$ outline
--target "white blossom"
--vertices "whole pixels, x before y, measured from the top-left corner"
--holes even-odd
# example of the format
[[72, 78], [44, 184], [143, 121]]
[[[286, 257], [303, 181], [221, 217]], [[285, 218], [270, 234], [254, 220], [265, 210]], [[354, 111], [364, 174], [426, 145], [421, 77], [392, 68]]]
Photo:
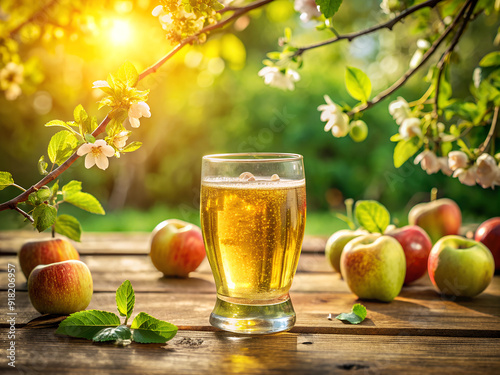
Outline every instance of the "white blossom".
[[320, 117], [321, 121], [327, 122], [324, 128], [325, 132], [331, 131], [334, 137], [343, 137], [347, 135], [349, 131], [349, 118], [342, 110], [338, 105], [334, 103], [328, 95], [324, 95], [324, 98], [327, 104], [320, 105], [317, 109], [322, 112]]
[[421, 121], [420, 119], [414, 117], [410, 117], [410, 118], [405, 119], [402, 123], [399, 129], [400, 136], [404, 139], [409, 139], [415, 136], [422, 137], [422, 132], [420, 127]]
[[409, 65], [409, 67], [413, 69], [417, 67], [420, 63], [426, 51], [430, 48], [430, 44], [427, 40], [423, 39], [419, 39], [417, 42], [417, 49], [411, 59]]
[[438, 161], [440, 166], [440, 169], [442, 173], [448, 176], [451, 176], [453, 172], [449, 167], [448, 160], [448, 158], [446, 157], [438, 157]]
[[124, 147], [125, 147], [128, 136], [130, 132], [126, 131], [123, 131], [119, 133], [113, 138], [113, 144], [114, 144], [116, 148], [121, 149]]
[[441, 169], [440, 164], [437, 157], [434, 152], [431, 151], [426, 149], [417, 156], [414, 161], [414, 165], [420, 163], [422, 169], [426, 171], [428, 175], [436, 173]]
[[476, 161], [477, 166], [476, 173], [476, 182], [484, 188], [495, 187], [493, 186], [498, 185], [498, 181], [500, 174], [500, 169], [497, 165], [496, 161], [493, 156], [487, 153], [482, 153]]
[[476, 185], [476, 173], [477, 167], [478, 166], [474, 165], [469, 168], [459, 168], [454, 171], [453, 176], [453, 177], [458, 178], [461, 183], [465, 185], [472, 186]]
[[20, 85], [23, 81], [24, 67], [13, 62], [8, 62], [4, 68], [0, 70], [0, 85], [1, 89], [5, 91], [5, 96], [7, 100], [12, 101], [16, 99], [21, 95], [22, 91]]
[[86, 143], [80, 146], [80, 147], [76, 153], [80, 156], [86, 155], [85, 160], [85, 167], [88, 169], [95, 165], [99, 168], [103, 170], [107, 169], [109, 165], [108, 158], [113, 156], [115, 153], [114, 149], [103, 140], [101, 139], [96, 141], [93, 143]]
[[390, 115], [391, 114], [398, 125], [401, 125], [405, 119], [409, 118], [411, 114], [410, 108], [407, 101], [403, 98], [398, 96], [397, 100], [394, 101], [390, 103], [388, 108], [389, 110]]
[[259, 71], [258, 75], [264, 78], [264, 83], [272, 87], [276, 87], [282, 89], [294, 90], [294, 83], [300, 80], [300, 76], [297, 72], [292, 69], [286, 69], [286, 72], [282, 72], [278, 67], [272, 67], [266, 66]]
[[143, 117], [149, 118], [151, 115], [150, 108], [147, 103], [141, 101], [131, 105], [128, 111], [128, 118], [130, 123], [132, 127], [137, 128], [140, 126], [140, 118]]
[[302, 22], [307, 22], [316, 17], [320, 17], [321, 13], [319, 10], [315, 0], [294, 0], [294, 8], [296, 11], [301, 13], [300, 18]]
[[400, 9], [400, 1], [398, 0], [382, 0], [381, 4], [380, 5], [381, 10], [386, 14], [390, 14]]
[[469, 159], [466, 153], [462, 151], [452, 151], [448, 153], [448, 165], [451, 170], [454, 171], [460, 168], [466, 168], [468, 164]]

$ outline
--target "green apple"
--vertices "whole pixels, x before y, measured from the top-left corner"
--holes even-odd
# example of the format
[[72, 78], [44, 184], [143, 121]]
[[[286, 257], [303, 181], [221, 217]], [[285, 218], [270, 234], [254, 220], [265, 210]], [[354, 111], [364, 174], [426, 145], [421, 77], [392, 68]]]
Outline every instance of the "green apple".
[[443, 198], [429, 202], [417, 204], [409, 211], [408, 220], [410, 225], [417, 225], [424, 229], [435, 244], [442, 236], [458, 234], [462, 221], [461, 211], [458, 205], [452, 200], [447, 198]]
[[454, 235], [450, 235], [442, 238], [434, 245], [428, 259], [428, 270], [431, 281], [437, 290], [446, 295], [473, 297], [481, 293], [489, 284], [492, 280], [495, 268], [494, 259], [489, 249], [483, 244], [479, 242]]
[[66, 260], [68, 261], [59, 262], [46, 265], [39, 265], [32, 270], [28, 279], [28, 292], [31, 303], [36, 310], [43, 314], [52, 314], [65, 315], [84, 310], [89, 304], [91, 300], [93, 292], [93, 282], [91, 274], [86, 264], [78, 260]]
[[166, 276], [187, 277], [189, 273], [196, 270], [206, 256], [205, 248], [202, 233], [200, 228], [190, 223], [175, 219], [171, 219], [164, 221], [157, 225], [152, 234], [150, 256], [154, 266]]
[[392, 237], [378, 234], [370, 234], [361, 236], [350, 241], [345, 247], [340, 260], [342, 274], [350, 290], [361, 299], [373, 299], [385, 302], [391, 302], [400, 292], [405, 278], [406, 266], [405, 254], [402, 247], [398, 241]]
[[342, 252], [347, 243], [353, 239], [358, 237], [362, 235], [368, 234], [368, 232], [361, 230], [351, 230], [343, 229], [345, 230], [340, 230], [331, 235], [328, 240], [325, 247], [325, 254], [327, 259], [336, 272], [341, 273], [340, 264], [340, 260]]

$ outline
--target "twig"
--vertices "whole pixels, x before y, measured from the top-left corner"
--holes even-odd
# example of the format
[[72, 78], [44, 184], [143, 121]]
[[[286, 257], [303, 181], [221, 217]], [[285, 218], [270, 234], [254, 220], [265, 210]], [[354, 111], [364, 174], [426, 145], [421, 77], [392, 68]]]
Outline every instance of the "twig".
[[273, 1], [275, 0], [261, 0], [263, 1], [258, 1], [254, 3], [252, 3], [246, 6], [241, 7], [231, 6], [226, 7], [218, 11], [217, 13], [223, 14], [227, 12], [233, 11], [237, 12], [250, 7], [253, 8], [248, 10], [256, 9]]
[[28, 220], [32, 223], [34, 223], [34, 220], [31, 215], [30, 215], [18, 207], [16, 205], [14, 209], [15, 210], [25, 217]]
[[[161, 59], [153, 65], [145, 70], [138, 76], [138, 82], [151, 74], [156, 72], [161, 66], [178, 52], [185, 46], [196, 40], [199, 35], [221, 28], [232, 21], [238, 18], [242, 15], [252, 10], [256, 9], [269, 3], [274, 0], [260, 0], [243, 7], [237, 9], [233, 9], [234, 13], [229, 17], [213, 25], [208, 26], [195, 35], [187, 38], [180, 43]], [[0, 211], [11, 209], [17, 210], [17, 204], [26, 201], [31, 193], [54, 180], [74, 163], [80, 156], [75, 152], [62, 164], [34, 185], [19, 195], [4, 203], [0, 204]], [[101, 122], [92, 134], [94, 137], [104, 132], [110, 120], [109, 113]]]
[[480, 154], [484, 153], [486, 149], [487, 149], [495, 134], [495, 132], [498, 120], [500, 106], [496, 106], [495, 108], [493, 117], [490, 129], [488, 133], [487, 137], [480, 147], [478, 148], [479, 154]]
[[473, 0], [470, 4], [469, 8], [463, 22], [458, 30], [455, 35], [452, 41], [448, 47], [442, 55], [437, 65], [438, 71], [434, 101], [433, 117], [438, 117], [439, 105], [438, 107], [439, 97], [440, 83], [446, 61], [450, 56], [462, 36], [466, 26], [471, 19], [472, 14], [474, 9], [477, 4], [477, 0]]
[[300, 47], [297, 50], [292, 56], [293, 57], [301, 55], [306, 51], [312, 49], [335, 43], [341, 40], [348, 40], [349, 42], [357, 38], [377, 31], [386, 28], [390, 30], [400, 21], [407, 17], [413, 13], [427, 7], [433, 8], [434, 7], [443, 0], [429, 0], [409, 8], [402, 12], [398, 15], [392, 19], [384, 23], [379, 24], [361, 31], [347, 34], [339, 35], [333, 38], [314, 44], [308, 46]]
[[421, 62], [414, 68], [410, 69], [391, 86], [385, 90], [381, 92], [371, 100], [358, 107], [356, 107], [346, 114], [349, 116], [370, 108], [390, 95], [400, 87], [417, 71], [421, 68], [434, 53], [444, 40], [455, 27], [464, 14], [470, 3], [478, 0], [468, 0], [461, 9], [455, 19], [441, 35], [432, 45], [423, 56]]
[[6, 34], [9, 35], [9, 36], [15, 34], [20, 30], [26, 25], [36, 19], [39, 15], [43, 13], [49, 8], [56, 4], [59, 0], [52, 0], [49, 2], [31, 15], [31, 16], [11, 30]]

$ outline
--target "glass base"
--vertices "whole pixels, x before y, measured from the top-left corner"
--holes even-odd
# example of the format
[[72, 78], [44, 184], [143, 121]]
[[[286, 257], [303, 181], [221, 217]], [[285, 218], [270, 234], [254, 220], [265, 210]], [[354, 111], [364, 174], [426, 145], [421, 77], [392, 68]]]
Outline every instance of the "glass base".
[[242, 304], [225, 301], [218, 296], [215, 307], [210, 317], [210, 324], [215, 327], [219, 328], [226, 331], [245, 334], [268, 334], [280, 332], [288, 330], [294, 326], [296, 319], [296, 315], [288, 295], [284, 302], [282, 298], [278, 303], [266, 304]]

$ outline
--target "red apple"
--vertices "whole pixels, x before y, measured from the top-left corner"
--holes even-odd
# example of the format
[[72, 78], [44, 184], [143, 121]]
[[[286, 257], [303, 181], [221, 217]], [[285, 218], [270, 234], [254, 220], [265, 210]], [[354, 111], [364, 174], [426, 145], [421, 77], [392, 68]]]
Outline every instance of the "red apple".
[[495, 270], [500, 270], [500, 217], [494, 217], [482, 223], [478, 228], [475, 234], [474, 240], [481, 242], [488, 247], [492, 254], [494, 258], [495, 262]]
[[171, 276], [186, 277], [200, 265], [206, 255], [202, 233], [200, 228], [190, 223], [175, 219], [169, 219], [157, 225], [152, 234], [150, 257], [155, 267], [166, 276]]
[[434, 243], [444, 236], [458, 234], [462, 221], [462, 216], [459, 206], [451, 199], [444, 198], [429, 202], [418, 204], [411, 209], [409, 213], [409, 225], [418, 225], [426, 231]]
[[482, 243], [462, 237], [454, 235], [450, 235], [442, 238], [434, 245], [429, 256], [428, 263], [428, 270], [431, 281], [437, 290], [444, 294], [455, 296], [473, 297], [481, 293], [489, 284], [493, 278], [494, 270], [494, 260], [492, 255], [488, 248]]
[[89, 304], [91, 300], [93, 292], [93, 283], [91, 274], [86, 264], [78, 260], [66, 260], [68, 261], [59, 262], [46, 265], [40, 265], [34, 268], [28, 279], [28, 291], [30, 300], [34, 308], [42, 314], [54, 314], [65, 315], [84, 310]]
[[27, 280], [34, 267], [43, 264], [49, 264], [69, 260], [79, 260], [80, 258], [79, 254], [70, 242], [61, 238], [51, 238], [49, 239], [26, 242], [21, 248], [18, 255], [21, 268]]
[[406, 268], [404, 251], [398, 241], [392, 237], [378, 234], [366, 234], [349, 241], [343, 250], [340, 262], [341, 272], [350, 290], [361, 299], [374, 299], [385, 302], [391, 302], [400, 292], [404, 281]]
[[429, 254], [432, 248], [432, 243], [427, 233], [421, 228], [415, 225], [410, 225], [403, 227], [384, 233], [396, 239], [401, 245], [404, 251], [406, 260], [406, 275], [404, 280], [404, 284], [408, 284], [422, 277], [427, 272], [427, 263]]

